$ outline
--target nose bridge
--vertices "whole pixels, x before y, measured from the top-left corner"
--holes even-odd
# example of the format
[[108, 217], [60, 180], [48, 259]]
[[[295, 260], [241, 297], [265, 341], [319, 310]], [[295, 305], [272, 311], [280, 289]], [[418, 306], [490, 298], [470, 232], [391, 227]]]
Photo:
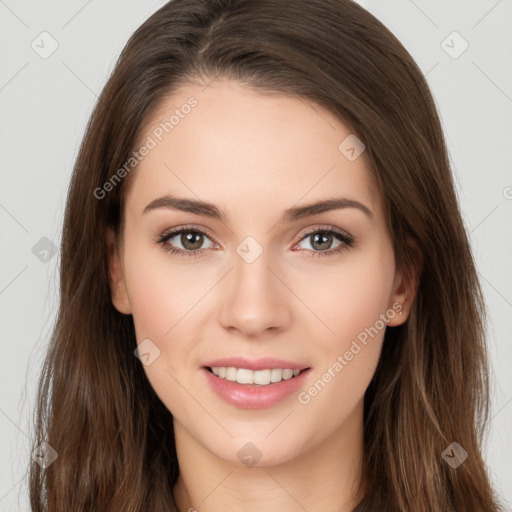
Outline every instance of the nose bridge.
[[276, 328], [282, 328], [289, 318], [288, 305], [285, 292], [286, 288], [276, 276], [270, 260], [270, 251], [267, 251], [253, 239], [248, 238], [237, 247], [233, 262], [234, 267], [225, 290], [225, 294], [222, 298], [222, 312], [221, 319], [225, 328], [235, 328], [248, 334], [254, 335], [271, 327]]

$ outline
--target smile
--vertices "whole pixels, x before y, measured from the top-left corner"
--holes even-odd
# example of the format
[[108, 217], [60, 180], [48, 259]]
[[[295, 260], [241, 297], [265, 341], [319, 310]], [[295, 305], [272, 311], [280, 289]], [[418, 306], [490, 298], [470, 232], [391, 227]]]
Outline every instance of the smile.
[[258, 370], [254, 371], [250, 369], [231, 367], [212, 367], [208, 369], [217, 377], [241, 384], [249, 385], [253, 384], [261, 386], [264, 386], [290, 379], [298, 375], [301, 370], [297, 369], [278, 369], [280, 368]]
[[306, 385], [306, 380], [311, 372], [311, 368], [300, 369], [278, 368], [253, 370], [245, 368], [218, 366], [207, 366], [200, 369], [203, 376], [206, 380], [205, 384], [220, 398], [228, 404], [240, 409], [266, 409], [284, 402]]

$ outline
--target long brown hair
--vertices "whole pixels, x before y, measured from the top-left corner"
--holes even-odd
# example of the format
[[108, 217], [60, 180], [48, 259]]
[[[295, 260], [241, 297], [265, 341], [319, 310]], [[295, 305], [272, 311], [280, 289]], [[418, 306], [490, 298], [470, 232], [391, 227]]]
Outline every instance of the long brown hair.
[[[46, 440], [58, 453], [58, 458], [45, 469], [35, 461], [30, 465], [30, 498], [33, 512], [122, 512], [177, 510], [171, 493], [179, 473], [171, 414], [154, 393], [133, 350], [137, 347], [132, 316], [122, 315], [112, 306], [105, 235], [109, 226], [119, 233], [126, 178], [98, 199], [98, 191], [128, 161], [148, 118], [164, 98], [195, 78], [232, 78], [260, 91], [276, 92], [305, 99], [332, 111], [367, 146], [363, 156], [380, 189], [399, 267], [413, 276], [418, 264], [410, 239], [421, 249], [421, 266], [417, 294], [407, 323], [387, 330], [379, 365], [365, 396], [365, 431], [364, 478], [368, 490], [354, 511], [485, 512], [501, 510], [493, 494], [480, 448], [488, 416], [488, 373], [485, 344], [485, 309], [470, 248], [456, 199], [443, 133], [433, 97], [421, 72], [404, 47], [380, 21], [351, 0], [173, 0], [156, 12], [132, 35], [100, 97], [89, 122], [75, 166], [67, 199], [61, 248], [60, 306], [39, 386], [34, 447]], [[457, 452], [454, 441], [469, 454], [456, 469], [446, 461]]]

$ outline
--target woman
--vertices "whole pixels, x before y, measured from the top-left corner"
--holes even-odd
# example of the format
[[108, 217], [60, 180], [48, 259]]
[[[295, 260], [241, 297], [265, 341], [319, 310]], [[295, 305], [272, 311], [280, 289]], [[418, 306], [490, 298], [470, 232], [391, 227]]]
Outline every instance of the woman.
[[484, 307], [470, 248], [457, 203], [440, 122], [430, 91], [418, 67], [397, 39], [366, 10], [348, 0], [309, 1], [173, 0], [148, 19], [131, 37], [95, 108], [75, 166], [67, 202], [61, 251], [61, 304], [39, 391], [35, 446], [55, 450], [51, 464], [31, 464], [32, 511], [294, 510], [323, 511], [498, 511], [500, 506], [492, 491], [480, 449], [488, 408], [488, 380], [483, 323]]

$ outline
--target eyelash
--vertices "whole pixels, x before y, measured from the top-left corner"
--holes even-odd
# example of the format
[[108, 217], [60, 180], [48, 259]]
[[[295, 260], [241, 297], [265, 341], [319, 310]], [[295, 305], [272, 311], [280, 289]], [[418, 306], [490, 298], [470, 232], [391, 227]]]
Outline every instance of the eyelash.
[[[337, 228], [331, 227], [329, 228], [316, 228], [304, 234], [296, 245], [314, 234], [320, 233], [327, 234], [332, 234], [342, 242], [337, 248], [324, 251], [305, 250], [310, 253], [311, 257], [333, 256], [342, 252], [353, 246], [355, 241], [354, 237], [343, 231]], [[168, 240], [179, 234], [186, 233], [193, 233], [205, 235], [207, 238], [212, 239], [208, 234], [201, 230], [190, 226], [185, 226], [167, 231], [160, 235], [156, 241], [157, 244], [162, 246], [167, 253], [180, 257], [199, 257], [206, 249], [200, 249], [192, 251], [187, 251], [175, 248], [167, 244]]]

